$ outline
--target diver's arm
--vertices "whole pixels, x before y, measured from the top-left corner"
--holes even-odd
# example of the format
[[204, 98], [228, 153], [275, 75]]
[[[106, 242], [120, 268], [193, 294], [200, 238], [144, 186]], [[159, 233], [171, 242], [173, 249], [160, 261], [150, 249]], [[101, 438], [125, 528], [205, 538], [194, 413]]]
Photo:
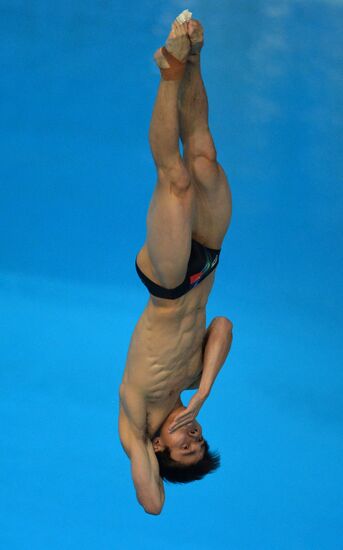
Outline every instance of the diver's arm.
[[164, 487], [163, 482], [159, 474], [159, 465], [151, 441], [147, 435], [146, 428], [146, 408], [144, 398], [138, 389], [126, 384], [121, 386], [120, 391], [120, 397], [121, 403], [119, 419], [119, 427], [120, 439], [124, 449], [131, 461], [131, 473], [136, 492], [137, 499], [147, 513], [156, 515], [161, 513], [165, 498]]
[[226, 317], [216, 317], [211, 323], [207, 330], [204, 342], [203, 361], [203, 368], [200, 381], [195, 381], [188, 389], [193, 389], [198, 388], [198, 390], [191, 399], [186, 409], [176, 416], [169, 428], [170, 434], [194, 420], [208, 397], [212, 386], [229, 352], [232, 341], [232, 323]]
[[150, 438], [143, 439], [133, 438], [130, 446], [131, 472], [136, 492], [137, 499], [147, 513], [157, 515], [161, 513], [164, 504], [165, 496], [163, 482], [159, 474], [159, 466]]
[[198, 392], [202, 395], [207, 397], [209, 394], [214, 382], [226, 359], [230, 350], [233, 336], [232, 331], [233, 324], [230, 320], [224, 317], [215, 317], [208, 327], [205, 339], [205, 344], [203, 356], [203, 366], [201, 379], [199, 384], [199, 388]]

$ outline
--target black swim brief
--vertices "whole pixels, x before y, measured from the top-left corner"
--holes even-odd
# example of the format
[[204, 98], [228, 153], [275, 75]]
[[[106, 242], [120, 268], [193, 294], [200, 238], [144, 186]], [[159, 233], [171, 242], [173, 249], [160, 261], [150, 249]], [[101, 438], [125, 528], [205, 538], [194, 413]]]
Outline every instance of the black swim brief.
[[151, 281], [140, 269], [137, 264], [137, 259], [135, 264], [138, 275], [151, 294], [157, 297], [167, 299], [176, 299], [184, 295], [206, 278], [216, 267], [219, 261], [220, 249], [212, 249], [205, 246], [194, 240], [192, 240], [191, 251], [186, 276], [183, 282], [175, 288], [171, 289], [167, 289]]

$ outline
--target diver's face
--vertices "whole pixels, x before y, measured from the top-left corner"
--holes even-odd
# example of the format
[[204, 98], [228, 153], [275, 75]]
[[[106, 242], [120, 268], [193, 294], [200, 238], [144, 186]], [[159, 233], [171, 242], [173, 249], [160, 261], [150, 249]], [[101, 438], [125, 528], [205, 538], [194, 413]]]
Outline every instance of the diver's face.
[[180, 463], [186, 465], [190, 465], [196, 463], [203, 458], [205, 450], [204, 448], [205, 444], [202, 435], [202, 429], [199, 423], [195, 420], [189, 424], [176, 430], [175, 432], [169, 433], [168, 429], [172, 424], [175, 417], [187, 408], [182, 406], [173, 411], [167, 418], [161, 428], [159, 436], [154, 438], [153, 445], [155, 451], [163, 450], [169, 446], [171, 458]]

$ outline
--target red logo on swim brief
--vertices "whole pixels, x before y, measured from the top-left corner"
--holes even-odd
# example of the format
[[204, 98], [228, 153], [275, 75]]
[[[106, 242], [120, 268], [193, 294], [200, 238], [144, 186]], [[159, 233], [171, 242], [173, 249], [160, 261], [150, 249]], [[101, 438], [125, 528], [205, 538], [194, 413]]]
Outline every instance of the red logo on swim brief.
[[195, 282], [199, 281], [199, 280], [201, 277], [203, 273], [201, 272], [196, 274], [195, 274], [191, 276], [190, 277], [190, 284], [194, 284]]

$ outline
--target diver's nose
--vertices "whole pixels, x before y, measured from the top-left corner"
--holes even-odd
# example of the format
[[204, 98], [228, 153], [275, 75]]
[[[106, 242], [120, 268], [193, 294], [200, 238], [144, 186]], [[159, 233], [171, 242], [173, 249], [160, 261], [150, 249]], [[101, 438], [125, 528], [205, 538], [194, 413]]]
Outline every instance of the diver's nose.
[[189, 430], [189, 435], [190, 435], [194, 438], [198, 439], [196, 440], [201, 440], [202, 438], [200, 430], [195, 426], [192, 426]]

